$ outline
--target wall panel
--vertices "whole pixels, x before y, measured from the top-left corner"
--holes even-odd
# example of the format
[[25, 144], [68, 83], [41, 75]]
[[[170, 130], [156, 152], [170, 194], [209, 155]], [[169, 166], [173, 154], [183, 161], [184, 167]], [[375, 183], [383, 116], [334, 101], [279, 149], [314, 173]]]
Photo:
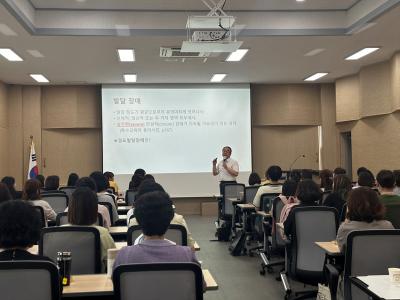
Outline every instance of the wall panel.
[[0, 82], [0, 128], [7, 128], [8, 126], [8, 107], [7, 90], [7, 86], [4, 84]]
[[354, 120], [358, 120], [360, 117], [360, 102], [359, 79], [357, 75], [346, 77], [336, 80], [336, 121], [341, 122]]
[[392, 58], [391, 63], [391, 79], [392, 85], [393, 105], [393, 110], [400, 110], [400, 53], [398, 53]]

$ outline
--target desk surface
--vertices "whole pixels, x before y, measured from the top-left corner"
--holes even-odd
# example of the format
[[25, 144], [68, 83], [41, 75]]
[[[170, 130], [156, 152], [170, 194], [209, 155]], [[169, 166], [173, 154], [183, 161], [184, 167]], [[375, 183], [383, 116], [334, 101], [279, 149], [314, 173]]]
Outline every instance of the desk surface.
[[340, 255], [341, 253], [338, 245], [336, 241], [331, 241], [329, 242], [315, 242], [315, 244], [316, 244], [321, 248], [327, 253], [330, 255]]
[[264, 217], [271, 217], [271, 214], [261, 210], [257, 210], [259, 211], [256, 211], [256, 214], [260, 215]]
[[[76, 275], [71, 277], [71, 285], [63, 287], [63, 296], [66, 297], [80, 296], [107, 295], [113, 295], [113, 284], [111, 278], [108, 277], [107, 274], [93, 274], [91, 275]], [[218, 290], [218, 285], [209, 271], [210, 270], [204, 269], [203, 272], [204, 280], [206, 284], [206, 290]]]
[[365, 285], [358, 285], [362, 289], [367, 290], [373, 293], [377, 297], [374, 299], [388, 299], [386, 300], [400, 299], [400, 285], [396, 285], [391, 282], [388, 275], [372, 275], [368, 276], [360, 276], [350, 279], [356, 284], [355, 278], [362, 282]]
[[242, 204], [237, 204], [237, 205], [240, 209], [247, 210], [256, 210], [256, 208], [253, 204], [247, 203], [240, 203]]

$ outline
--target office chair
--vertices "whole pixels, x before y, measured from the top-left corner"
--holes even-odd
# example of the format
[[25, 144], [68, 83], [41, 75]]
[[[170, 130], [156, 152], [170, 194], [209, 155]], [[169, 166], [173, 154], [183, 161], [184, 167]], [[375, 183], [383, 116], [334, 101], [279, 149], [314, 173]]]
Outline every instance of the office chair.
[[244, 195], [244, 199], [245, 203], [253, 203], [253, 201], [258, 190], [258, 188], [261, 186], [246, 186], [245, 189]]
[[[56, 226], [59, 226], [69, 224], [68, 219], [68, 212], [65, 212], [57, 214], [56, 221]], [[103, 226], [103, 218], [101, 214], [99, 212], [98, 215], [97, 221], [94, 225]]]
[[[349, 278], [353, 276], [380, 275], [388, 275], [388, 267], [400, 267], [400, 230], [360, 230], [358, 231], [352, 231], [348, 236], [345, 251], [344, 278], [344, 299], [349, 300], [369, 300], [368, 296], [351, 282]], [[338, 280], [339, 272], [333, 265], [328, 264], [327, 269], [329, 273], [331, 294], [332, 300], [336, 300], [336, 289]]]
[[134, 205], [136, 194], [137, 196], [137, 191], [131, 190], [126, 190], [125, 197], [125, 202], [126, 204], [131, 206]]
[[63, 192], [67, 195], [70, 200], [71, 197], [73, 192], [75, 191], [76, 187], [74, 186], [66, 186], [64, 187], [60, 187], [59, 190]]
[[[294, 280], [299, 281], [305, 284], [316, 285], [321, 282], [324, 282], [324, 270], [325, 252], [314, 243], [318, 241], [331, 241], [336, 238], [337, 224], [337, 212], [335, 208], [316, 206], [318, 207], [294, 207], [291, 212], [294, 214], [294, 224], [292, 233], [290, 235], [290, 241], [286, 244], [285, 253], [285, 271], [281, 273], [281, 279], [286, 293], [284, 298], [288, 300], [291, 293], [291, 288], [288, 279], [288, 277]], [[293, 300], [313, 298], [318, 294], [316, 289], [311, 291], [297, 292]], [[300, 296], [297, 295], [304, 294]]]
[[[115, 299], [126, 300], [139, 298], [143, 300], [165, 299], [184, 300], [203, 300], [202, 273], [200, 266], [194, 263], [155, 263], [153, 264], [141, 264], [121, 265], [116, 268], [113, 273], [113, 279]], [[156, 289], [154, 286], [156, 283]]]
[[34, 206], [34, 207], [38, 213], [40, 217], [41, 224], [41, 228], [47, 227], [47, 219], [46, 219], [43, 207], [39, 206]]
[[23, 299], [30, 300], [56, 300], [61, 299], [59, 274], [57, 267], [54, 263], [47, 261], [5, 261], [0, 263], [0, 282], [1, 300], [8, 300]]
[[43, 193], [45, 194], [41, 194], [41, 198], [47, 202], [48, 202], [51, 207], [56, 213], [60, 213], [65, 211], [65, 210], [68, 206], [68, 198], [67, 194], [63, 193]]
[[103, 202], [99, 201], [98, 204], [101, 205], [105, 206], [108, 210], [110, 217], [111, 226], [112, 224], [113, 226], [116, 220], [114, 220], [113, 208], [111, 203], [107, 202]]
[[[187, 240], [187, 231], [185, 227], [181, 225], [175, 224], [170, 224], [167, 231], [165, 235], [165, 238], [176, 243], [178, 245], [186, 246], [188, 245]], [[142, 234], [142, 230], [140, 226], [141, 225], [133, 225], [135, 226], [131, 226], [128, 228], [127, 237], [127, 245], [129, 246], [134, 244], [136, 239]]]
[[88, 226], [61, 226], [63, 227], [42, 228], [39, 244], [39, 254], [49, 257], [55, 262], [57, 258], [57, 252], [62, 252], [66, 251], [71, 252], [72, 257], [71, 274], [92, 274], [101, 272], [100, 236], [99, 232], [96, 228]]

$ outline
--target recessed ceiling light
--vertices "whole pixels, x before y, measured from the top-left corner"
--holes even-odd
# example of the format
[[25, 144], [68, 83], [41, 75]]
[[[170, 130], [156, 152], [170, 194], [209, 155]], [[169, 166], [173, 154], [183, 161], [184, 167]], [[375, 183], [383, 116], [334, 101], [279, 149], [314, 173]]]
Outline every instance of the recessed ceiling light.
[[135, 74], [124, 74], [123, 77], [124, 77], [124, 81], [127, 83], [133, 83], [137, 81], [137, 75]]
[[133, 49], [118, 49], [118, 53], [119, 59], [121, 62], [134, 62], [135, 60], [135, 54]]
[[234, 62], [239, 61], [245, 56], [248, 51], [248, 49], [239, 49], [231, 53], [230, 54], [227, 58], [226, 61]]
[[10, 61], [23, 61], [23, 59], [12, 50], [8, 48], [0, 48], [0, 55], [1, 55], [5, 58]]
[[316, 73], [310, 76], [303, 80], [306, 81], [315, 81], [327, 75], [329, 73], [325, 73], [321, 72], [322, 73]]
[[305, 2], [305, 0], [295, 0], [298, 2]]
[[31, 55], [36, 58], [42, 58], [45, 56], [37, 50], [27, 50], [27, 52]]
[[314, 49], [310, 51], [303, 55], [306, 56], [314, 56], [319, 54], [323, 52], [324, 51], [326, 50], [323, 48], [316, 48], [318, 49]]
[[49, 81], [44, 75], [40, 74], [30, 74], [31, 77], [36, 81], [40, 83], [49, 83]]
[[17, 33], [15, 32], [9, 27], [5, 24], [0, 24], [0, 33], [4, 34], [2, 35], [11, 36], [17, 36]]
[[357, 60], [376, 51], [380, 49], [379, 47], [368, 47], [363, 49], [362, 49], [355, 53], [351, 55], [344, 59], [347, 60]]
[[213, 82], [220, 82], [225, 78], [227, 74], [214, 74], [211, 79], [210, 81]]

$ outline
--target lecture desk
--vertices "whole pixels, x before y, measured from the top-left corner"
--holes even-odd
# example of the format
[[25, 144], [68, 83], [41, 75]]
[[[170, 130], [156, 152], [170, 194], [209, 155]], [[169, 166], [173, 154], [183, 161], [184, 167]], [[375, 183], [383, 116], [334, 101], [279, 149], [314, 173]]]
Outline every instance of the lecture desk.
[[328, 242], [315, 242], [316, 246], [317, 245], [324, 250], [327, 254], [331, 256], [335, 256], [342, 255], [342, 254], [336, 241], [330, 241]]
[[[112, 279], [107, 276], [107, 274], [93, 274], [89, 275], [73, 275], [71, 278], [71, 282], [70, 286], [63, 286], [63, 297], [72, 297], [95, 296], [102, 296], [113, 295], [113, 286]], [[204, 280], [206, 284], [206, 290], [218, 290], [218, 285], [211, 274], [207, 269], [202, 269]]]
[[350, 277], [351, 282], [358, 287], [373, 299], [384, 299], [389, 300], [400, 299], [400, 285], [392, 283], [389, 278], [389, 275], [371, 275], [367, 276]]

